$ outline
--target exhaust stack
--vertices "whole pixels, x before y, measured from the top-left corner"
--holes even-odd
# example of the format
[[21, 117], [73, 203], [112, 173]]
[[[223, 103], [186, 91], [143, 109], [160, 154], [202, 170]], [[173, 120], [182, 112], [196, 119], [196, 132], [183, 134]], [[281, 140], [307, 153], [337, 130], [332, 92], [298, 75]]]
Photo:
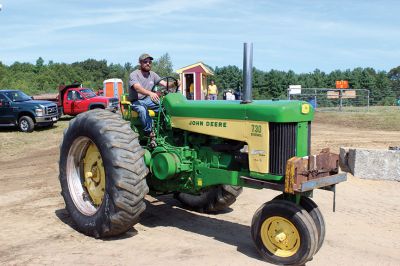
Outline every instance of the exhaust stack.
[[251, 103], [252, 101], [252, 79], [253, 57], [253, 44], [251, 43], [244, 43], [243, 65], [243, 89], [244, 95], [243, 99], [241, 103], [244, 104]]

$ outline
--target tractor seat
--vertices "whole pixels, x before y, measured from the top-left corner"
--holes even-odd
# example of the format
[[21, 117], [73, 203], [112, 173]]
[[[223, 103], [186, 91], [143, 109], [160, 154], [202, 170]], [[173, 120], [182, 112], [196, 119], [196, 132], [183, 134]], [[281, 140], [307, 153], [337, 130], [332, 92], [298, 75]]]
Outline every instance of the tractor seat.
[[[131, 102], [127, 99], [127, 95], [123, 94], [122, 96], [121, 94], [121, 103], [120, 101], [122, 108], [121, 108], [123, 115], [123, 117], [129, 117], [129, 113], [131, 118], [136, 118], [138, 117], [138, 113], [137, 112], [132, 110], [131, 107]], [[150, 117], [155, 117], [156, 115], [156, 113], [152, 110], [148, 110]]]
[[[138, 113], [135, 111], [131, 110], [131, 116], [132, 118], [136, 118], [138, 117]], [[156, 115], [156, 113], [152, 110], [148, 110], [150, 117], [155, 117]]]

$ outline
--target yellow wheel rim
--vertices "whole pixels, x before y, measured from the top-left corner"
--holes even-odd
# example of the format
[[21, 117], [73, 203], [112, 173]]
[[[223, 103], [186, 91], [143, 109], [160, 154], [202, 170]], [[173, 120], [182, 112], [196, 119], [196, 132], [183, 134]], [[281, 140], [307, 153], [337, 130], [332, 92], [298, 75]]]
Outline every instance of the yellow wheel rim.
[[100, 153], [96, 145], [91, 142], [89, 146], [83, 159], [84, 181], [84, 185], [90, 197], [90, 199], [95, 206], [100, 206], [102, 202], [104, 197], [105, 187], [105, 173], [102, 158]]
[[289, 257], [295, 254], [299, 250], [300, 244], [300, 237], [297, 228], [288, 220], [282, 217], [274, 216], [269, 218], [264, 221], [261, 227], [261, 238], [264, 245], [270, 252], [277, 256], [282, 257]]

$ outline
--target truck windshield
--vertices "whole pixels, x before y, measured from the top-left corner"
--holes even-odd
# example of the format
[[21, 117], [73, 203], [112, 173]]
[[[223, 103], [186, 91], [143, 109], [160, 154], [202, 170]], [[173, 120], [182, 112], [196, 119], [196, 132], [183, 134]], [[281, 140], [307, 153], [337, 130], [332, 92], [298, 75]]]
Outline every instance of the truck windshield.
[[20, 91], [7, 91], [9, 92], [5, 92], [5, 95], [14, 102], [18, 102], [27, 101], [31, 100], [31, 97], [30, 97], [24, 93]]
[[96, 95], [93, 91], [92, 89], [86, 88], [79, 91], [87, 98], [92, 98], [96, 96]]

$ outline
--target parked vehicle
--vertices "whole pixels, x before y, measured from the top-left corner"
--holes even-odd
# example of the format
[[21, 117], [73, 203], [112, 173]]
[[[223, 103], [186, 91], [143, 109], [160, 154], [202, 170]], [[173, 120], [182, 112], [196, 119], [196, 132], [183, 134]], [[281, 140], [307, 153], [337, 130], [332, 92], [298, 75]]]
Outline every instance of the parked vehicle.
[[90, 88], [86, 88], [82, 87], [80, 83], [75, 83], [73, 84], [59, 87], [59, 93], [54, 95], [44, 95], [34, 96], [35, 99], [47, 100], [51, 101], [56, 102], [58, 107], [60, 116], [63, 114], [70, 115], [74, 116], [86, 111], [98, 108], [103, 109], [109, 110], [115, 112], [119, 109], [119, 102], [117, 98], [99, 96]]
[[57, 122], [59, 116], [58, 113], [57, 105], [51, 101], [37, 100], [31, 99], [33, 98], [18, 90], [0, 90], [0, 126], [18, 126], [22, 132], [32, 132], [36, 126], [51, 126]]

